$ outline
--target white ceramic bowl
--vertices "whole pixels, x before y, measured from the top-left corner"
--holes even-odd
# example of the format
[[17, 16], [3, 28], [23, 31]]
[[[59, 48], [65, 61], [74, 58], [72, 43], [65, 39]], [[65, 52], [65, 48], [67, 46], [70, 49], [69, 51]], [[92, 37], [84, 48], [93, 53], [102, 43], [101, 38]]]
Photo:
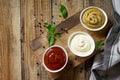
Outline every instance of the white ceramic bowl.
[[[64, 69], [67, 64], [68, 60], [68, 56], [67, 52], [63, 47], [58, 45], [53, 45], [55, 46], [52, 46], [46, 49], [43, 55], [42, 62], [45, 69], [50, 72], [55, 73], [60, 71]], [[44, 59], [45, 55], [49, 49], [50, 51], [51, 48], [55, 48], [53, 47], [58, 47], [62, 49], [64, 52], [66, 56], [66, 62], [65, 63], [60, 69], [56, 70], [52, 70], [47, 67], [44, 62]]]
[[[95, 43], [92, 37], [87, 33], [86, 32], [78, 31], [78, 32], [75, 32], [71, 34], [68, 39], [68, 46], [71, 52], [76, 55], [80, 57], [86, 57], [92, 54], [95, 48]], [[85, 40], [90, 40], [88, 41], [91, 46], [91, 48], [88, 51], [85, 52], [80, 52], [80, 51], [78, 51], [75, 49], [75, 47], [72, 46], [73, 38], [75, 38], [75, 36], [80, 34], [80, 35], [82, 35], [87, 37], [84, 37]], [[74, 46], [79, 45], [79, 41], [78, 40], [81, 40], [77, 38], [78, 40], [74, 43]], [[76, 42], [77, 44], [75, 44]], [[78, 41], [78, 42], [77, 41]]]
[[[93, 6], [89, 6], [91, 7], [88, 7], [83, 10], [82, 11], [80, 14], [80, 22], [83, 27], [91, 31], [98, 31], [104, 28], [106, 25], [108, 21], [108, 18], [106, 12], [102, 9], [98, 7]], [[93, 28], [88, 27], [83, 23], [82, 18], [82, 17], [85, 11], [88, 11], [86, 10], [90, 9], [92, 8], [96, 8], [102, 12], [105, 17], [105, 21], [103, 25], [101, 27], [93, 29]]]

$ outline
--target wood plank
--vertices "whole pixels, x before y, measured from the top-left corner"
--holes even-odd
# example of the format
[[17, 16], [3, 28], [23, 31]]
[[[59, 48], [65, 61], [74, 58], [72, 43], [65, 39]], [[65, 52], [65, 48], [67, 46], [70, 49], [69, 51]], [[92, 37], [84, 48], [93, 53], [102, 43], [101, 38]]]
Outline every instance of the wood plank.
[[[44, 42], [44, 43], [40, 49], [38, 50], [39, 54], [40, 55], [44, 52], [45, 49], [44, 50], [44, 46], [46, 48], [47, 46], [48, 48], [48, 42], [47, 44], [48, 37], [48, 33], [46, 32], [48, 32], [46, 28], [44, 28], [44, 23], [47, 22], [51, 23], [51, 16], [52, 18], [51, 13], [51, 0], [36, 0], [38, 3], [37, 7], [36, 5], [37, 9], [37, 11], [35, 7], [36, 12], [35, 12], [37, 20], [36, 18], [36, 24], [34, 25], [38, 25], [40, 22], [40, 26], [42, 27], [36, 27], [36, 33], [40, 33], [36, 35], [36, 37], [40, 36], [40, 40]], [[50, 79], [42, 65], [43, 64], [40, 64], [38, 69], [39, 77], [38, 75], [38, 80], [50, 80]], [[38, 58], [37, 62], [39, 62], [42, 56], [41, 56], [36, 57]], [[36, 2], [35, 4], [37, 4]]]
[[102, 0], [100, 3], [100, 7], [105, 10], [105, 11], [107, 14], [109, 19], [113, 22], [115, 21], [114, 18], [113, 10], [112, 5], [112, 0]]
[[[26, 0], [22, 0], [21, 3], [22, 8], [21, 6], [21, 8], [22, 12], [21, 10], [22, 17], [21, 22], [22, 20], [23, 33], [23, 37], [22, 37], [23, 39], [22, 48], [23, 46], [22, 51], [23, 49], [22, 56], [22, 70], [23, 68], [22, 75], [23, 73], [22, 79], [26, 80], [30, 79], [28, 80], [47, 80], [50, 78], [46, 76], [48, 75], [47, 74], [46, 72], [41, 64], [39, 64], [39, 59], [42, 58], [38, 55], [36, 59], [35, 53], [31, 50], [31, 49], [29, 45], [30, 45], [31, 40], [33, 40], [33, 38], [40, 36], [40, 40], [45, 41], [47, 42], [47, 38], [48, 34], [46, 29], [44, 27], [44, 22], [46, 21], [51, 22], [51, 8], [50, 10], [51, 5], [51, 1], [45, 0], [30, 0], [32, 1]], [[43, 53], [44, 49], [43, 47], [37, 52], [39, 52], [39, 54]], [[46, 42], [45, 44], [47, 44]], [[45, 46], [46, 48], [46, 45]]]
[[21, 36], [20, 29], [21, 29], [20, 24], [20, 0], [10, 0], [10, 6], [7, 7], [10, 7], [10, 13], [9, 11], [10, 15], [10, 20], [11, 18], [9, 25], [10, 23], [8, 34], [9, 38], [8, 39], [9, 42], [7, 43], [10, 45], [8, 50], [9, 50], [8, 54], [9, 52], [9, 67], [10, 71], [9, 69], [10, 73], [10, 79], [8, 80], [21, 80], [21, 44], [20, 40]]
[[51, 7], [52, 10], [52, 14], [51, 12], [52, 16], [52, 23], [56, 25], [59, 24], [62, 20], [63, 22], [63, 19], [60, 12], [60, 8], [61, 0], [52, 0], [52, 6], [51, 4], [52, 8]]
[[85, 77], [85, 66], [83, 62], [81, 65], [77, 66], [74, 70], [74, 80], [86, 80]]
[[1, 12], [0, 17], [0, 31], [1, 29], [0, 34], [0, 50], [1, 48], [0, 57], [0, 80], [21, 80], [21, 52], [20, 35], [20, 5], [19, 0], [1, 0], [0, 3], [0, 8]]
[[8, 80], [9, 78], [9, 63], [8, 65], [9, 62], [8, 57], [9, 59], [8, 54], [8, 46], [7, 42], [8, 44], [7, 38], [8, 40], [8, 36], [6, 35], [8, 35], [6, 31], [8, 30], [7, 26], [9, 25], [5, 23], [7, 22], [5, 21], [9, 21], [7, 20], [8, 16], [4, 16], [7, 14], [3, 14], [8, 12], [7, 6], [8, 4], [4, 2], [3, 1], [5, 0], [0, 0], [0, 13], [1, 11], [0, 18], [0, 31], [1, 29], [0, 34], [0, 80]]
[[35, 34], [34, 19], [34, 0], [21, 0], [21, 19], [22, 35], [22, 54], [21, 52], [22, 56], [22, 62], [21, 60], [22, 64], [22, 80], [37, 80], [37, 72], [36, 65], [37, 67], [36, 62], [36, 58], [31, 50], [29, 45], [31, 40], [35, 38]]

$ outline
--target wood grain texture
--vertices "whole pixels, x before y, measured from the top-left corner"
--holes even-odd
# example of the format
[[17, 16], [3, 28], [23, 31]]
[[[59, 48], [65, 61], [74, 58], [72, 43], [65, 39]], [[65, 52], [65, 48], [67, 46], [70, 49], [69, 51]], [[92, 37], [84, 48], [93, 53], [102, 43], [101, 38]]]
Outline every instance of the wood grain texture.
[[35, 34], [34, 19], [34, 0], [21, 0], [21, 22], [22, 22], [21, 24], [23, 33], [22, 34], [22, 54], [21, 52], [22, 58], [22, 66], [21, 64], [22, 68], [22, 80], [35, 80], [35, 79], [37, 80], [37, 76], [36, 63], [36, 58], [31, 50], [29, 45], [31, 40], [35, 38]]
[[[61, 4], [65, 5], [68, 11], [68, 18], [80, 11], [86, 7], [91, 6], [96, 6], [100, 7], [106, 11], [110, 20], [114, 22], [113, 16], [111, 2], [110, 0], [0, 0], [0, 80], [51, 80], [51, 79], [48, 75], [48, 74], [41, 64], [41, 58], [44, 51], [48, 46], [47, 40], [49, 35], [47, 29], [44, 28], [44, 23], [47, 22], [52, 23], [56, 25], [65, 20], [62, 16], [59, 10]], [[68, 74], [65, 74], [57, 80], [88, 80], [89, 78], [91, 66], [90, 67], [88, 61], [85, 62], [68, 72]], [[36, 51], [32, 51], [30, 44], [33, 39], [34, 39], [37, 38], [41, 41], [43, 41], [43, 45], [38, 49]], [[77, 27], [74, 28], [76, 31], [79, 30]], [[36, 57], [36, 53], [40, 53], [37, 55]], [[99, 39], [100, 38], [96, 39], [99, 40]]]
[[[23, 52], [22, 53], [23, 57], [22, 66], [23, 69], [22, 74], [23, 74], [22, 79], [27, 80], [37, 80], [41, 79], [43, 80], [50, 79], [46, 76], [47, 74], [44, 69], [42, 65], [40, 64], [39, 66], [39, 59], [40, 58], [42, 58], [38, 56], [44, 52], [44, 50], [43, 45], [41, 48], [37, 57], [38, 57], [38, 58], [36, 58], [35, 53], [31, 50], [30, 46], [30, 42], [36, 37], [40, 36], [40, 40], [46, 42], [43, 44], [47, 45], [47, 39], [48, 35], [47, 31], [44, 27], [44, 23], [47, 22], [51, 23], [51, 7], [50, 9], [51, 5], [51, 1], [49, 0], [30, 0], [32, 1], [26, 0], [22, 0], [21, 3], [22, 7], [21, 5], [21, 15], [22, 19], [21, 19], [23, 23], [22, 22], [23, 28], [23, 41], [22, 45], [23, 49], [22, 47]], [[46, 45], [45, 47], [47, 47]]]
[[87, 57], [80, 57], [76, 56], [73, 54], [72, 53], [69, 49], [67, 45], [68, 37], [69, 39], [70, 34], [74, 32], [81, 31], [89, 33], [93, 38], [95, 42], [97, 42], [101, 40], [105, 40], [106, 37], [109, 29], [112, 25], [110, 22], [109, 25], [105, 26], [107, 27], [103, 29], [103, 30], [95, 32], [89, 31], [84, 28], [79, 24], [73, 27], [72, 29], [68, 30], [68, 33], [63, 33], [60, 39], [58, 41], [57, 39], [55, 45], [57, 45], [64, 46], [64, 47], [66, 50], [69, 56], [69, 60], [71, 60], [67, 63], [69, 64], [70, 62], [71, 64], [72, 65], [68, 65], [68, 67], [67, 67], [62, 71], [58, 73], [48, 73], [52, 79], [56, 79], [61, 77], [62, 76], [64, 75], [62, 74], [67, 74], [70, 69], [68, 69], [69, 67], [70, 66], [71, 69], [72, 69], [78, 66], [79, 65], [80, 65], [86, 61], [87, 60], [94, 56], [96, 54], [101, 52], [99, 51], [94, 51], [93, 54]]
[[[35, 13], [36, 17], [36, 24], [34, 25], [38, 25], [39, 23], [40, 27], [35, 28], [39, 30], [35, 32], [38, 32], [40, 34], [35, 35], [37, 36], [35, 37], [40, 36], [40, 40], [43, 41], [44, 41], [44, 46], [41, 47], [39, 51], [38, 49], [39, 55], [43, 54], [43, 53], [45, 49], [44, 48], [48, 47], [47, 43], [48, 45], [47, 40], [48, 38], [48, 34], [47, 31], [48, 33], [47, 29], [44, 28], [44, 23], [47, 22], [51, 23], [51, 16], [52, 18], [51, 13], [51, 0], [37, 0], [38, 2], [37, 1], [38, 5], [39, 6], [35, 6], [39, 8], [36, 9], [35, 7], [36, 11]], [[47, 74], [45, 70], [42, 65], [41, 63], [38, 68], [38, 74], [39, 72], [38, 79], [45, 80], [49, 80], [50, 79]], [[39, 61], [42, 57], [43, 56], [38, 56], [38, 63]]]
[[0, 53], [0, 80], [21, 80], [21, 51], [20, 34], [20, 0], [0, 0], [0, 13], [1, 11], [0, 18], [0, 50], [1, 48]]

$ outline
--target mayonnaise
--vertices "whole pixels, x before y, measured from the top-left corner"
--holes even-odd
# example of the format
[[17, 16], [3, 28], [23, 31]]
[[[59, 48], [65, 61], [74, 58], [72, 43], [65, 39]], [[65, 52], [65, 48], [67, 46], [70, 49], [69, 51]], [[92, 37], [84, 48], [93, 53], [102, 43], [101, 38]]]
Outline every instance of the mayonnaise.
[[71, 37], [69, 44], [70, 50], [74, 53], [79, 55], [80, 54], [81, 55], [82, 53], [84, 57], [85, 54], [85, 56], [93, 52], [95, 44], [94, 45], [94, 41], [91, 37], [91, 36], [86, 33], [82, 32], [84, 33], [81, 32], [80, 34], [79, 32], [75, 34]]
[[80, 52], [86, 52], [90, 50], [91, 46], [90, 41], [85, 37], [87, 36], [79, 34], [78, 36], [78, 34], [76, 35], [75, 35], [71, 41], [71, 47], [75, 50], [79, 51]]

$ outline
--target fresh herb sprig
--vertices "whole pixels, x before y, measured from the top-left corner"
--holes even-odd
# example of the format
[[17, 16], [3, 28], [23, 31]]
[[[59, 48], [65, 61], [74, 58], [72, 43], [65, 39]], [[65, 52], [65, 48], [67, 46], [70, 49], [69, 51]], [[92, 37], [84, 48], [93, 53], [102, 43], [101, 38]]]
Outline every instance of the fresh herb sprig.
[[100, 50], [101, 48], [104, 44], [104, 40], [101, 40], [97, 42], [96, 41], [95, 50]]
[[61, 4], [60, 9], [60, 11], [63, 17], [66, 18], [67, 18], [68, 14], [68, 12], [65, 6]]
[[45, 28], [47, 28], [49, 32], [49, 36], [48, 41], [49, 46], [52, 46], [54, 43], [56, 39], [56, 38], [60, 38], [61, 36], [61, 34], [57, 32], [56, 31], [56, 26], [53, 24], [45, 23], [44, 27], [45, 25]]

